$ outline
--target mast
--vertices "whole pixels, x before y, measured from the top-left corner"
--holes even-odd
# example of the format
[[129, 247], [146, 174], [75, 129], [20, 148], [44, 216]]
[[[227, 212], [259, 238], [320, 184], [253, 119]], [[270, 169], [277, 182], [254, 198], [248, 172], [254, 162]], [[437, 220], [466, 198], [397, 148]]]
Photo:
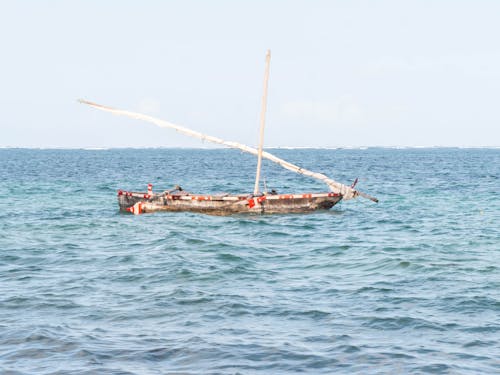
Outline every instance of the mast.
[[254, 195], [259, 195], [259, 182], [261, 169], [262, 159], [263, 144], [264, 138], [265, 118], [267, 107], [267, 94], [269, 75], [270, 59], [271, 57], [270, 50], [267, 50], [266, 57], [265, 73], [264, 77], [263, 94], [261, 103], [260, 126], [260, 131], [258, 151], [257, 160], [257, 168], [254, 189]]

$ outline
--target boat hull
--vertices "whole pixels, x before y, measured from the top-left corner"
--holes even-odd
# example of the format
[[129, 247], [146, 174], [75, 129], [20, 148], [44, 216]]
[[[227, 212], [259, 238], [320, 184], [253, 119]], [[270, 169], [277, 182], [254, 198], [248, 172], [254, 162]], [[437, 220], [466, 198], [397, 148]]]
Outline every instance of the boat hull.
[[181, 192], [175, 194], [167, 193], [157, 194], [137, 192], [118, 191], [118, 201], [121, 212], [146, 213], [162, 211], [173, 212], [192, 212], [216, 215], [226, 215], [252, 213], [256, 214], [303, 213], [329, 209], [342, 200], [342, 195], [334, 193], [313, 193], [264, 195], [255, 197], [244, 195], [200, 195]]

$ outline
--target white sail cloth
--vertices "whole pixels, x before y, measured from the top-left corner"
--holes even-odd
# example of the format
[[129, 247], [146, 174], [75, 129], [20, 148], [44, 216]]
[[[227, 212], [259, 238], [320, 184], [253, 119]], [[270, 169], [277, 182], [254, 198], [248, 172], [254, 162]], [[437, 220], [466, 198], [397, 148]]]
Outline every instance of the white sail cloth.
[[[173, 129], [183, 134], [194, 137], [214, 143], [224, 145], [231, 148], [239, 149], [243, 151], [258, 156], [258, 150], [243, 144], [231, 141], [226, 141], [219, 138], [203, 134], [175, 124], [146, 115], [130, 111], [117, 109], [80, 99], [79, 102], [104, 111], [110, 112], [116, 115], [121, 115], [145, 121], [150, 122], [160, 127], [169, 128]], [[312, 177], [321, 181], [328, 185], [332, 192], [337, 193], [342, 195], [344, 200], [348, 200], [360, 195], [372, 200], [377, 201], [377, 199], [355, 190], [349, 186], [337, 182], [320, 173], [313, 172], [288, 162], [264, 151], [261, 156], [280, 165], [284, 168], [306, 176]]]

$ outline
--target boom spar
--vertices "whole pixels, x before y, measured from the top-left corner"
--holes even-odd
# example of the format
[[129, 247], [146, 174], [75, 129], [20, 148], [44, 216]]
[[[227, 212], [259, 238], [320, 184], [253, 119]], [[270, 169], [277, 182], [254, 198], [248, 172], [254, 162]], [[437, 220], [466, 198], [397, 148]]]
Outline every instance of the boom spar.
[[[238, 149], [256, 156], [258, 156], [259, 150], [240, 143], [232, 141], [226, 141], [222, 139], [208, 135], [147, 115], [135, 112], [113, 108], [88, 101], [79, 98], [80, 103], [85, 104], [103, 111], [152, 123], [160, 127], [173, 129], [182, 134], [211, 142], [216, 144], [220, 144], [231, 148]], [[327, 177], [326, 175], [308, 170], [300, 167], [275, 156], [263, 150], [262, 157], [274, 162], [286, 169], [324, 182], [334, 192], [343, 195], [344, 200], [354, 199], [358, 195], [378, 203], [378, 199], [367, 194], [354, 189], [351, 187], [340, 183]]]

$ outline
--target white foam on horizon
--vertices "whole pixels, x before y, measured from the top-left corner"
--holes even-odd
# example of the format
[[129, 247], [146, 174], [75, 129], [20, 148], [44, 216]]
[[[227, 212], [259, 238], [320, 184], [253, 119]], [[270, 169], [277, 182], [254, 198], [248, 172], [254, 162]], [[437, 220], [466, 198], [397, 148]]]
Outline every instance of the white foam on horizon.
[[[270, 146], [263, 148], [269, 150], [273, 149], [277, 150], [281, 149], [286, 150], [341, 150], [345, 149], [350, 150], [386, 149], [500, 149], [500, 146], [475, 146], [461, 145], [459, 146], [333, 146], [329, 147], [319, 146]], [[75, 150], [98, 151], [117, 150], [130, 149], [134, 150], [157, 149], [178, 149], [187, 150], [191, 149], [198, 150], [225, 149], [230, 149], [222, 146], [188, 147], [190, 146], [134, 146], [112, 147], [70, 147], [50, 146], [46, 147], [24, 146], [0, 146], [0, 149], [17, 149], [40, 150]]]

